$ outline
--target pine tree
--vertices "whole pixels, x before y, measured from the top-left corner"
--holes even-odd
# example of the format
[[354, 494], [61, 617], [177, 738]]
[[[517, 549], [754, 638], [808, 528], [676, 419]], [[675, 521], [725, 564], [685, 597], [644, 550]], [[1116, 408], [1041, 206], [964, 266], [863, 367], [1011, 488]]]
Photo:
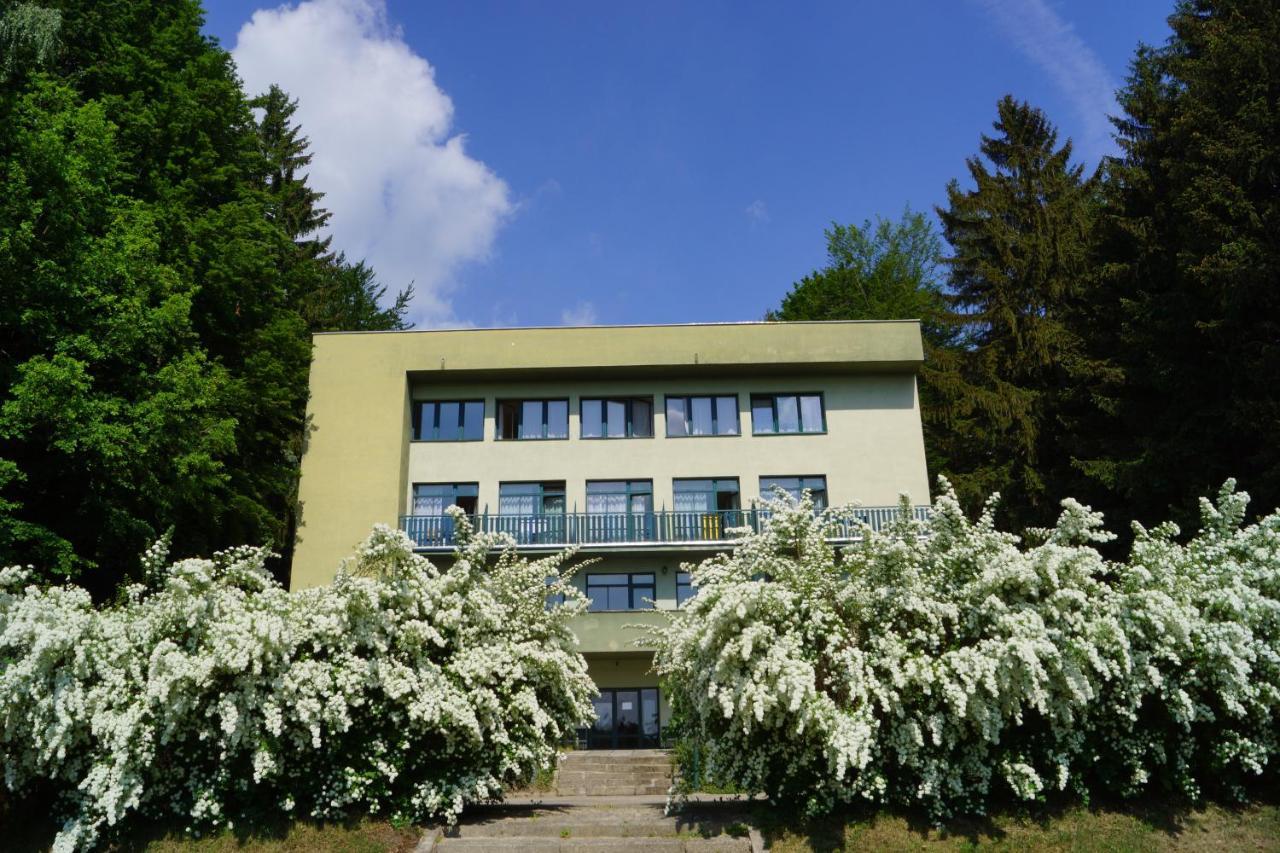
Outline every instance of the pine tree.
[[1115, 122], [1122, 155], [1110, 166], [1100, 262], [1105, 284], [1096, 335], [1123, 376], [1106, 386], [1087, 471], [1113, 492], [1116, 503], [1140, 518], [1193, 520], [1197, 496], [1210, 493], [1229, 476], [1239, 477], [1261, 513], [1280, 505], [1280, 271], [1280, 6], [1273, 0], [1183, 0], [1168, 21], [1173, 32], [1163, 48], [1140, 47], [1119, 100], [1124, 114]]
[[1054, 503], [1072, 478], [1069, 449], [1060, 442], [1064, 419], [1080, 405], [1077, 398], [1091, 368], [1073, 318], [1087, 297], [1091, 239], [1095, 208], [1095, 185], [1071, 159], [1072, 143], [1057, 144], [1057, 131], [1040, 110], [1007, 96], [999, 102], [994, 136], [982, 136], [979, 155], [966, 161], [973, 188], [964, 190], [954, 179], [947, 188], [948, 205], [937, 210], [953, 254], [947, 258], [950, 316], [959, 337], [954, 370], [942, 371], [936, 379], [941, 412], [950, 429], [952, 477], [962, 495], [973, 502], [996, 490], [1006, 495], [1005, 507], [1015, 525], [1048, 522], [1056, 510]]

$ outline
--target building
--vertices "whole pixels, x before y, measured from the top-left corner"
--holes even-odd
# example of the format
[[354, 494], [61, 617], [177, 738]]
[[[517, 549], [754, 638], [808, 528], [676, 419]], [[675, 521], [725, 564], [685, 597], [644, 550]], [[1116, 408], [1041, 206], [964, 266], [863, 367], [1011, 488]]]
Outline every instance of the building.
[[662, 619], [649, 607], [677, 608], [694, 592], [680, 566], [727, 547], [726, 529], [764, 521], [756, 505], [776, 485], [794, 493], [806, 487], [828, 504], [859, 503], [874, 524], [884, 521], [903, 492], [927, 504], [928, 486], [916, 381], [923, 352], [918, 322], [729, 323], [723, 324], [317, 334], [311, 371], [310, 428], [300, 487], [302, 517], [293, 566], [293, 588], [326, 583], [375, 523], [400, 523], [423, 552], [445, 558], [451, 549], [451, 523], [442, 510], [454, 503], [474, 514], [481, 529], [508, 531], [529, 552], [546, 552], [574, 542], [598, 561], [575, 579], [593, 603], [574, 628], [601, 694], [589, 746], [653, 746], [668, 716], [648, 655], [633, 648], [627, 625]]

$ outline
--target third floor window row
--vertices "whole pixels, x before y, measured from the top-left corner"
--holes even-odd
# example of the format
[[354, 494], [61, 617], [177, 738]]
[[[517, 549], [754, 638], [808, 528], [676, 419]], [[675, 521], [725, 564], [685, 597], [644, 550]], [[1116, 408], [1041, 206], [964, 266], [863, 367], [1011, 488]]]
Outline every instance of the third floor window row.
[[[587, 439], [647, 438], [654, 437], [654, 405], [652, 397], [584, 397], [579, 402], [580, 438]], [[738, 395], [667, 395], [665, 401], [666, 437], [733, 436], [741, 434]], [[750, 394], [752, 433], [756, 435], [781, 435], [826, 432], [824, 397], [819, 393]], [[569, 439], [569, 399], [500, 399], [496, 401], [495, 432], [496, 440]], [[413, 438], [418, 441], [478, 441], [484, 438], [485, 401], [481, 400], [415, 401], [412, 408]]]

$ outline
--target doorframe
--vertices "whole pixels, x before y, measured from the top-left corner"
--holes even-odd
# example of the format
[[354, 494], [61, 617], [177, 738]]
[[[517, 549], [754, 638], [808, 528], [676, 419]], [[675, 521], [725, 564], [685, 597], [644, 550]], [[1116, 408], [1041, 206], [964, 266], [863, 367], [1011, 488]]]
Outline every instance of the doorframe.
[[[595, 730], [593, 725], [584, 728], [586, 749], [634, 749], [659, 748], [662, 742], [661, 693], [660, 687], [654, 686], [630, 686], [597, 688], [597, 696], [602, 696], [606, 693], [611, 693], [612, 724], [607, 745], [598, 744], [597, 739], [603, 738], [603, 733]], [[637, 700], [640, 705], [639, 713], [641, 733], [636, 736], [636, 743], [631, 746], [619, 746], [618, 722], [618, 693], [634, 691], [637, 695]], [[653, 690], [656, 708], [658, 727], [657, 733], [651, 736], [643, 734], [644, 714], [644, 702], [643, 691]]]

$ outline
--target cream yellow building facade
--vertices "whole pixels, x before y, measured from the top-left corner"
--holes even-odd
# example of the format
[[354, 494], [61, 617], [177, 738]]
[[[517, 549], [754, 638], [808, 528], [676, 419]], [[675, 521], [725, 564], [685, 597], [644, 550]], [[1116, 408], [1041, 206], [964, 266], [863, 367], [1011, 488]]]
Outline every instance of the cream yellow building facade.
[[922, 506], [929, 500], [916, 375], [923, 358], [918, 322], [755, 323], [320, 334], [315, 339], [300, 493], [301, 513], [291, 584], [298, 588], [327, 583], [375, 523], [400, 524], [424, 553], [448, 559], [452, 527], [442, 509], [453, 502], [474, 513], [481, 528], [507, 531], [531, 554], [577, 544], [583, 556], [600, 558], [574, 579], [592, 600], [592, 611], [580, 617], [574, 629], [599, 689], [596, 729], [583, 734], [589, 746], [647, 746], [659, 742], [667, 713], [647, 653], [635, 651], [626, 625], [651, 621], [696, 593], [681, 566], [727, 547], [727, 528], [768, 523], [758, 504], [775, 485], [793, 493], [807, 487], [829, 505], [857, 503], [876, 525], [904, 492]]

